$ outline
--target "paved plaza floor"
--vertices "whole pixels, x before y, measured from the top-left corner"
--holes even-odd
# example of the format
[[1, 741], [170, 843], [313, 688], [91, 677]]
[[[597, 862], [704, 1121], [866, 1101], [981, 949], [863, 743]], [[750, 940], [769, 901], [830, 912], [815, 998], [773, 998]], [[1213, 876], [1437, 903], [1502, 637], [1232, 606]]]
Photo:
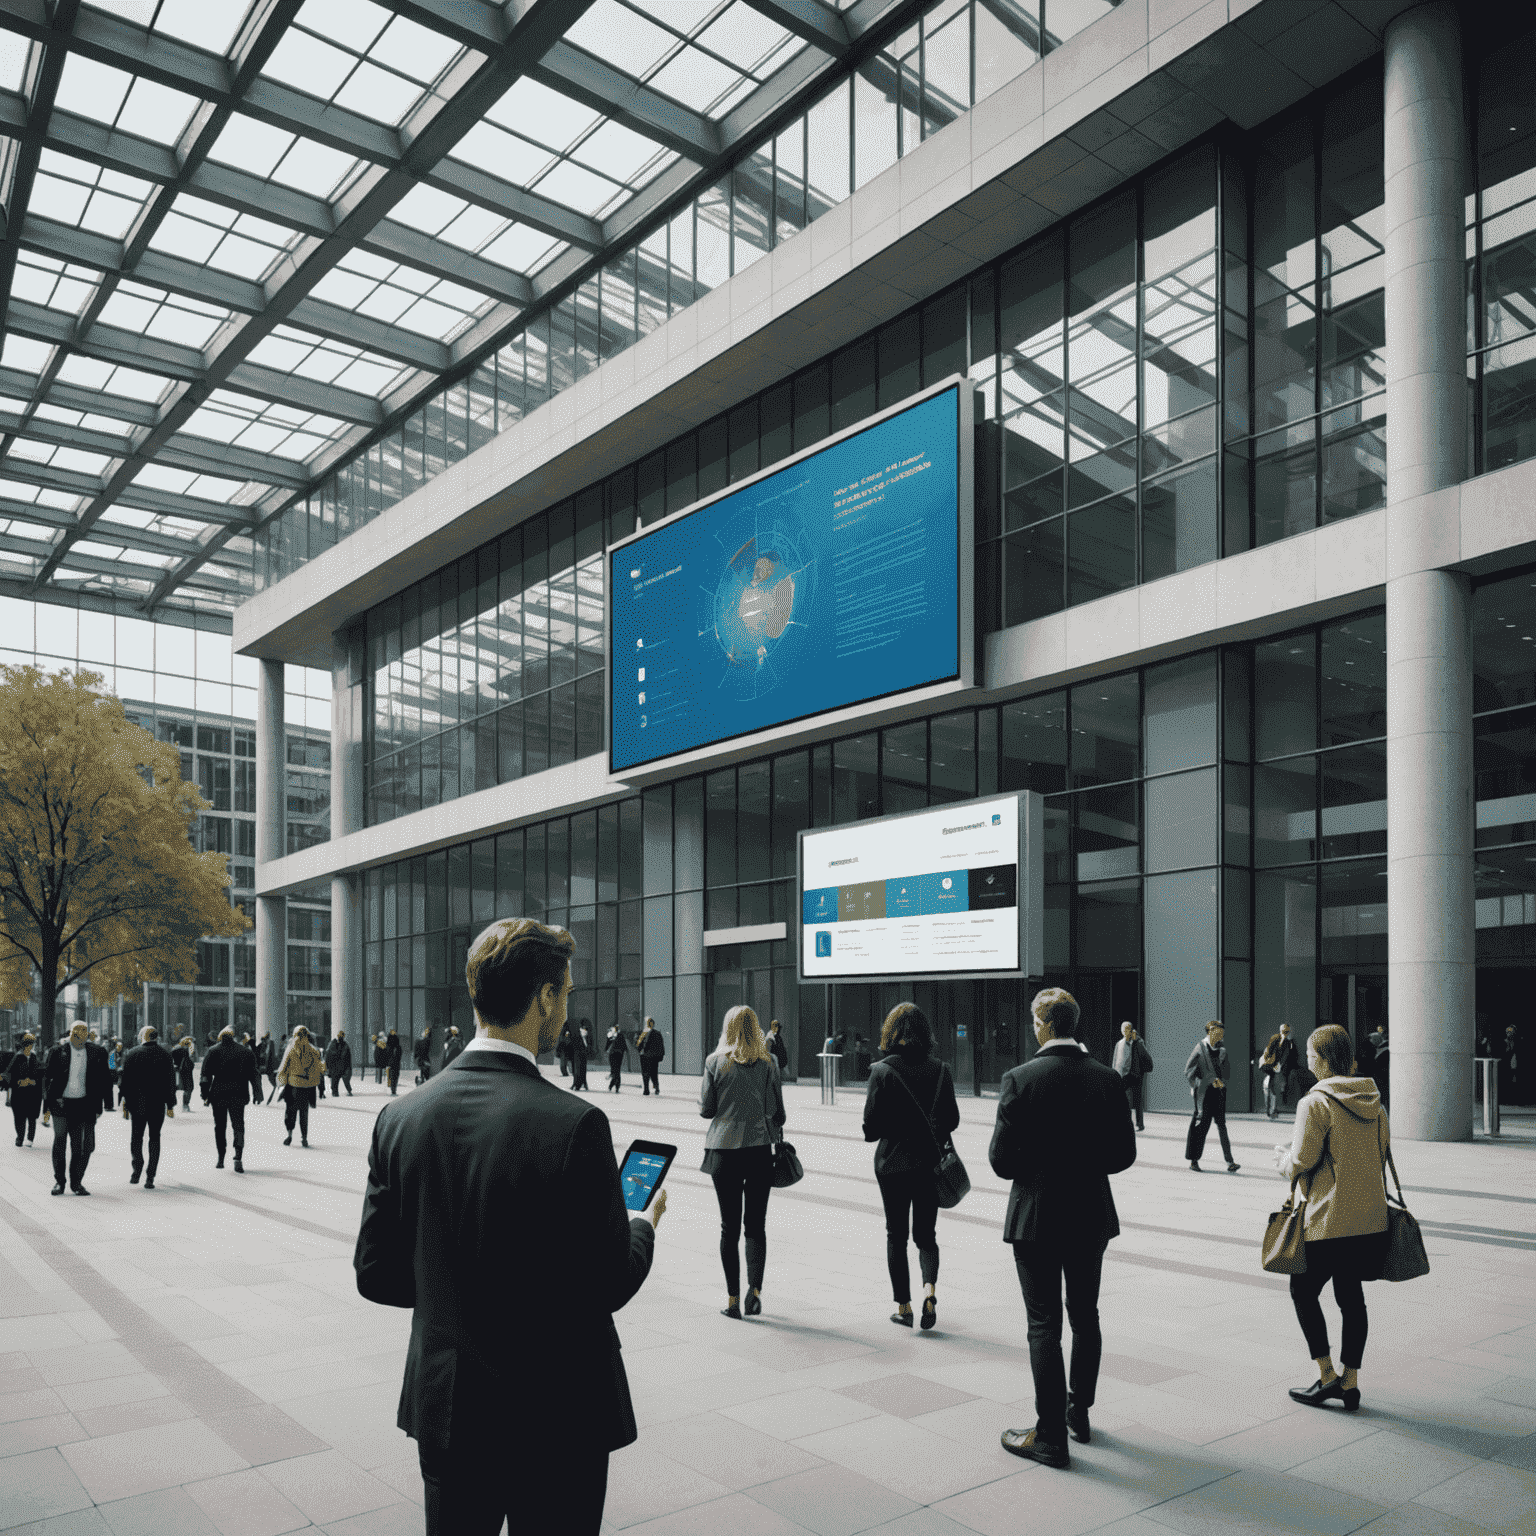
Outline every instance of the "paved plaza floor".
[[[1233, 1121], [1239, 1175], [1189, 1173], [1181, 1159], [1183, 1122], [1150, 1114], [1136, 1167], [1113, 1181], [1124, 1232], [1108, 1251], [1101, 1304], [1106, 1346], [1091, 1446], [1074, 1446], [1070, 1473], [1020, 1462], [1000, 1450], [1000, 1430], [1033, 1422], [1023, 1311], [1009, 1249], [998, 1239], [1006, 1192], [985, 1164], [993, 1101], [963, 1100], [957, 1141], [977, 1187], [957, 1212], [941, 1213], [940, 1326], [928, 1335], [892, 1326], [879, 1203], [856, 1090], [825, 1109], [812, 1088], [788, 1089], [789, 1129], [808, 1176], [772, 1198], [763, 1317], [725, 1320], [714, 1211], [692, 1081], [664, 1077], [662, 1098], [643, 1099], [633, 1078], [615, 1099], [594, 1069], [592, 1098], [609, 1112], [618, 1148], [638, 1135], [680, 1144], [650, 1281], [618, 1319], [642, 1437], [612, 1458], [606, 1529], [663, 1536], [853, 1536], [969, 1536], [1253, 1532], [1444, 1536], [1536, 1532], [1536, 1136], [1452, 1146], [1399, 1145], [1398, 1165], [1425, 1233], [1434, 1272], [1410, 1284], [1370, 1286], [1371, 1328], [1358, 1415], [1296, 1407], [1285, 1392], [1314, 1378], [1282, 1281], [1258, 1269], [1258, 1237], [1283, 1191], [1268, 1154], [1281, 1129], [1258, 1118]], [[410, 1314], [367, 1304], [355, 1292], [351, 1262], [370, 1129], [385, 1092], [369, 1083], [312, 1115], [310, 1151], [283, 1147], [280, 1105], [252, 1112], [245, 1176], [215, 1171], [210, 1112], [198, 1105], [168, 1125], [157, 1190], [129, 1186], [126, 1121], [102, 1120], [86, 1199], [52, 1198], [48, 1151], [0, 1148], [0, 1530], [45, 1536], [264, 1536], [319, 1529], [333, 1536], [415, 1536], [423, 1528], [414, 1448], [394, 1426]], [[582, 1426], [572, 1425], [570, 1463], [535, 1475], [579, 1477]]]

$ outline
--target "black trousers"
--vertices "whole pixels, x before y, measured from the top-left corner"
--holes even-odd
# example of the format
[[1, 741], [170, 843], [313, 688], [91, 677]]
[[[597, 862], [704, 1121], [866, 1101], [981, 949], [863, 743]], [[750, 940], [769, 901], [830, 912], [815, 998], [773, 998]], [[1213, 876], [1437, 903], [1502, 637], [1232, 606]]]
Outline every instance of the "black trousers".
[[309, 1094], [310, 1090], [295, 1089], [285, 1104], [284, 1113], [284, 1121], [286, 1132], [291, 1136], [297, 1120], [301, 1134], [301, 1140], [307, 1141], [309, 1111], [311, 1106]]
[[568, 1446], [551, 1450], [543, 1464], [565, 1466], [560, 1478], [531, 1477], [527, 1468], [490, 1455], [443, 1451], [417, 1446], [425, 1497], [425, 1525], [427, 1536], [498, 1536], [505, 1522], [509, 1536], [599, 1536], [606, 1493], [610, 1453], [584, 1450], [573, 1459]]
[[71, 1188], [80, 1187], [95, 1145], [95, 1125], [98, 1102], [83, 1100], [64, 1100], [60, 1109], [53, 1114], [52, 1122], [54, 1135], [52, 1158], [56, 1184], [63, 1184], [66, 1178], [65, 1155], [67, 1143], [69, 1157], [68, 1182]]
[[1053, 1445], [1065, 1447], [1069, 1379], [1064, 1369], [1061, 1342], [1063, 1326], [1063, 1284], [1066, 1296], [1066, 1315], [1072, 1330], [1070, 1393], [1074, 1404], [1086, 1408], [1093, 1405], [1102, 1351], [1098, 1306], [1104, 1248], [1063, 1248], [1054, 1244], [1017, 1241], [1012, 1245], [1028, 1321], [1028, 1338], [1035, 1393], [1038, 1438]]
[[237, 1157], [241, 1154], [245, 1139], [244, 1104], [232, 1104], [226, 1105], [214, 1104], [213, 1108], [216, 1149], [220, 1160], [226, 1155], [226, 1118], [232, 1127], [234, 1152]]
[[911, 1288], [907, 1250], [909, 1215], [912, 1239], [918, 1251], [923, 1284], [936, 1284], [939, 1271], [939, 1251], [936, 1234], [938, 1208], [936, 1187], [931, 1173], [878, 1175], [877, 1179], [885, 1212], [887, 1261], [895, 1301], [899, 1304], [911, 1303]]
[[585, 1056], [572, 1058], [572, 1080], [571, 1085], [573, 1089], [586, 1089], [588, 1085], [587, 1079], [588, 1061]]
[[420, 1081], [424, 1083], [430, 1079], [431, 1073], [431, 1067], [430, 1062], [418, 1063], [417, 1071]]
[[1341, 1368], [1359, 1369], [1368, 1333], [1368, 1317], [1362, 1281], [1379, 1277], [1387, 1239], [1384, 1233], [1329, 1239], [1305, 1244], [1307, 1271], [1290, 1277], [1290, 1295], [1312, 1359], [1330, 1355], [1327, 1325], [1318, 1299], [1329, 1279], [1342, 1316]]
[[332, 1098], [340, 1098], [340, 1085], [344, 1084], [348, 1095], [352, 1096], [351, 1081], [351, 1074], [349, 1070], [345, 1073], [330, 1073], [331, 1092]]
[[1136, 1130], [1144, 1130], [1143, 1095], [1144, 1078], [1139, 1075], [1124, 1077], [1123, 1083], [1128, 1103], [1133, 1114]]
[[391, 1065], [386, 1068], [386, 1073], [388, 1085], [392, 1094], [395, 1094], [398, 1086], [399, 1074], [400, 1069], [398, 1065]]
[[148, 1151], [147, 1176], [151, 1181], [155, 1176], [160, 1155], [161, 1133], [167, 1110], [162, 1103], [156, 1102], [148, 1105], [130, 1107], [132, 1168], [135, 1173], [145, 1170], [143, 1145], [146, 1129], [148, 1133]]
[[1234, 1162], [1225, 1119], [1225, 1090], [1208, 1086], [1202, 1099], [1193, 1112], [1186, 1140], [1185, 1157], [1191, 1161], [1198, 1161], [1203, 1152], [1208, 1132], [1214, 1119], [1218, 1131], [1221, 1148], [1227, 1162]]
[[19, 1091], [13, 1091], [11, 1107], [17, 1140], [32, 1142], [35, 1138], [38, 1110], [36, 1103], [21, 1098]]
[[744, 1227], [747, 1265], [747, 1284], [752, 1290], [762, 1289], [766, 1259], [766, 1212], [770, 1194], [773, 1159], [772, 1146], [717, 1151], [718, 1166], [712, 1177], [721, 1214], [720, 1255], [729, 1295], [741, 1296], [738, 1244]]
[[182, 1103], [183, 1109], [189, 1109], [193, 1088], [192, 1079], [189, 1077], [181, 1083]]
[[644, 1092], [648, 1096], [652, 1087], [659, 1096], [659, 1061], [641, 1058], [641, 1073]]
[[614, 1091], [619, 1091], [621, 1087], [621, 1080], [623, 1057], [610, 1058], [610, 1069], [609, 1088]]

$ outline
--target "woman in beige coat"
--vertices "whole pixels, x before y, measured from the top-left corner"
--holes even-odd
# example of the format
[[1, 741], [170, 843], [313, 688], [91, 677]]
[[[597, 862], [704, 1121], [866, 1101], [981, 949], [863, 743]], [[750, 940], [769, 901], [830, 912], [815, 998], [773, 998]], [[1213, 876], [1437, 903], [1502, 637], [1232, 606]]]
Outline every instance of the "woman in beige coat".
[[300, 1126], [302, 1147], [308, 1147], [307, 1132], [309, 1110], [316, 1104], [316, 1090], [324, 1075], [324, 1057], [311, 1043], [307, 1028], [301, 1025], [295, 1029], [277, 1071], [285, 1107], [286, 1145], [290, 1145], [296, 1118]]
[[[1349, 1412], [1360, 1406], [1358, 1374], [1369, 1327], [1362, 1281], [1380, 1277], [1388, 1228], [1384, 1161], [1390, 1141], [1389, 1125], [1374, 1081], [1357, 1073], [1353, 1049], [1347, 1031], [1331, 1023], [1313, 1031], [1307, 1043], [1307, 1064], [1318, 1083], [1299, 1103], [1292, 1145], [1275, 1147], [1277, 1168], [1291, 1182], [1299, 1179], [1307, 1201], [1304, 1232], [1307, 1270], [1289, 1278], [1292, 1303], [1320, 1377], [1310, 1388], [1289, 1390], [1292, 1400], [1315, 1407], [1337, 1398]], [[1335, 1371], [1319, 1296], [1329, 1279], [1342, 1316], [1341, 1375]]]

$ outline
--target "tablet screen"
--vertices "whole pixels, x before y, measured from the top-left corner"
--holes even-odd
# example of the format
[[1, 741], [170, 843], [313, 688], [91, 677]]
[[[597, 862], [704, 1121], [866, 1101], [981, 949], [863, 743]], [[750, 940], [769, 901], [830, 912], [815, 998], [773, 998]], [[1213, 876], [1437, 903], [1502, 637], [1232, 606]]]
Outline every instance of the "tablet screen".
[[675, 1149], [659, 1145], [636, 1142], [628, 1151], [621, 1172], [621, 1183], [626, 1207], [633, 1212], [642, 1212], [647, 1209], [675, 1154]]

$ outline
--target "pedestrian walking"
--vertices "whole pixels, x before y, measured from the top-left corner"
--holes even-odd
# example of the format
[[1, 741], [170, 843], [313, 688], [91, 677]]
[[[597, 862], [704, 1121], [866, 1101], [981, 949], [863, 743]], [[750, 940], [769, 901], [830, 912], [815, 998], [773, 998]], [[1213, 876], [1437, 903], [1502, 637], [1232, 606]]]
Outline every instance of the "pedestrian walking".
[[770, 1051], [779, 1067], [782, 1080], [787, 1080], [789, 1059], [786, 1043], [782, 1037], [780, 1021], [774, 1018], [770, 1023], [766, 1042]]
[[21, 1036], [18, 1050], [11, 1057], [6, 1069], [6, 1080], [16, 1136], [16, 1147], [34, 1145], [38, 1115], [42, 1109], [44, 1072], [42, 1059], [36, 1054], [36, 1038], [29, 1032]]
[[293, 1032], [278, 1071], [285, 1108], [284, 1122], [287, 1133], [283, 1145], [291, 1145], [295, 1121], [299, 1124], [302, 1147], [308, 1147], [307, 1133], [309, 1112], [316, 1104], [316, 1089], [324, 1076], [325, 1066], [323, 1055], [312, 1045], [307, 1027], [300, 1025]]
[[659, 1067], [665, 1056], [665, 1038], [657, 1027], [654, 1018], [646, 1016], [643, 1022], [643, 1028], [637, 1040], [637, 1055], [639, 1059], [644, 1096], [649, 1096], [653, 1090], [659, 1096]]
[[443, 1060], [444, 1069], [450, 1066], [455, 1059], [461, 1054], [465, 1046], [459, 1030], [456, 1026], [451, 1026], [448, 1038], [445, 1042]]
[[376, 1085], [382, 1085], [387, 1059], [387, 1041], [385, 1036], [381, 1033], [374, 1036], [372, 1040]]
[[[1053, 988], [1038, 993], [1031, 1004], [1038, 1055], [1004, 1075], [988, 1158], [996, 1175], [1012, 1182], [1002, 1236], [1012, 1245], [1026, 1312], [1037, 1418], [1033, 1430], [1004, 1430], [1001, 1444], [1009, 1453], [1059, 1468], [1069, 1467], [1067, 1436], [1087, 1444], [1102, 1350], [1098, 1303], [1104, 1251], [1120, 1230], [1109, 1178], [1136, 1162], [1135, 1131], [1121, 1079], [1078, 1047], [1079, 1004], [1068, 992]], [[1072, 1333], [1070, 1388], [1062, 1358], [1063, 1285]]]
[[191, 1036], [183, 1036], [173, 1046], [171, 1053], [179, 1087], [182, 1095], [182, 1107], [184, 1111], [189, 1109], [194, 1083], [195, 1045]]
[[1298, 1059], [1297, 1049], [1288, 1022], [1283, 1022], [1269, 1039], [1259, 1060], [1259, 1065], [1267, 1117], [1272, 1120], [1276, 1119], [1292, 1086]]
[[428, 1081], [431, 1075], [431, 1029], [428, 1025], [415, 1041], [413, 1047], [413, 1054], [416, 1070], [416, 1082], [418, 1086]]
[[113, 1085], [106, 1048], [89, 1039], [90, 1030], [83, 1020], [72, 1025], [68, 1039], [55, 1045], [45, 1059], [43, 1075], [43, 1097], [45, 1116], [51, 1118], [54, 1135], [52, 1154], [55, 1183], [51, 1193], [60, 1196], [65, 1190], [67, 1146], [69, 1187], [75, 1195], [90, 1195], [82, 1181], [95, 1146], [95, 1125], [99, 1114], [113, 1111]]
[[245, 1140], [244, 1110], [248, 1101], [259, 1106], [263, 1101], [264, 1088], [254, 1052], [235, 1041], [233, 1027], [226, 1027], [203, 1059], [200, 1077], [201, 1097], [213, 1109], [217, 1167], [223, 1169], [226, 1155], [226, 1123], [233, 1129], [233, 1171], [243, 1173], [242, 1153]]
[[386, 1076], [391, 1096], [397, 1096], [399, 1076], [403, 1057], [403, 1048], [397, 1031], [392, 1029], [388, 1033], [385, 1044], [384, 1062]]
[[[178, 1088], [176, 1068], [171, 1055], [158, 1041], [158, 1033], [154, 1025], [145, 1025], [140, 1032], [140, 1043], [125, 1054], [121, 1076], [124, 1115], [131, 1123], [131, 1184], [138, 1184], [142, 1174], [145, 1190], [153, 1190], [160, 1154], [162, 1125], [167, 1117], [174, 1118]], [[144, 1141], [146, 1130], [148, 1134], [148, 1161], [144, 1157]]]
[[[702, 1169], [713, 1180], [721, 1217], [720, 1255], [729, 1296], [723, 1315], [733, 1319], [760, 1314], [766, 1259], [766, 1217], [773, 1167], [773, 1143], [786, 1118], [779, 1071], [764, 1041], [755, 1011], [743, 1005], [727, 1011], [717, 1047], [706, 1061], [700, 1087], [699, 1114], [710, 1120]], [[745, 1231], [748, 1293], [742, 1306], [739, 1245]]]
[[[397, 1423], [418, 1444], [427, 1536], [481, 1536], [509, 1523], [513, 1532], [595, 1536], [601, 1527], [610, 1453], [638, 1437], [613, 1314], [638, 1292], [649, 1271], [667, 1191], [657, 1193], [645, 1218], [626, 1212], [606, 1116], [541, 1079], [536, 1059], [553, 1046], [571, 990], [569, 933], [527, 920], [501, 920], [481, 934], [468, 954], [465, 975], [480, 1030], [453, 1070], [433, 1090], [384, 1107], [374, 1129], [364, 1213], [354, 1261], [359, 1292], [373, 1302], [415, 1309]], [[515, 1424], [515, 1453], [509, 1453], [507, 1426]]]
[[897, 1309], [890, 1320], [909, 1329], [914, 1323], [907, 1247], [909, 1221], [926, 1293], [920, 1323], [924, 1331], [936, 1324], [936, 1288], [940, 1257], [937, 1239], [938, 1191], [934, 1174], [944, 1146], [961, 1120], [949, 1067], [933, 1058], [933, 1034], [925, 1014], [911, 1002], [895, 1006], [883, 1022], [879, 1043], [884, 1056], [870, 1071], [863, 1117], [864, 1141], [877, 1143], [873, 1166], [885, 1213], [887, 1265]]
[[325, 1054], [327, 1071], [330, 1075], [332, 1098], [339, 1098], [339, 1085], [345, 1085], [348, 1096], [352, 1096], [351, 1080], [352, 1066], [352, 1054], [345, 1032], [337, 1032], [328, 1043]]
[[570, 1028], [568, 1023], [561, 1031], [557, 1039], [554, 1051], [562, 1078], [569, 1076], [570, 1050]]
[[108, 1067], [112, 1082], [115, 1101], [120, 1104], [121, 1100], [118, 1095], [119, 1073], [121, 1056], [119, 1043], [114, 1039], [109, 1039], [106, 1043], [108, 1054]]
[[263, 1033], [255, 1049], [255, 1058], [259, 1072], [265, 1077], [269, 1086], [265, 1096], [265, 1102], [270, 1103], [275, 1095], [277, 1087], [276, 1072], [278, 1061], [277, 1047], [269, 1030]]
[[1236, 1173], [1240, 1166], [1233, 1158], [1225, 1118], [1226, 1092], [1229, 1070], [1229, 1055], [1223, 1043], [1224, 1027], [1219, 1020], [1208, 1023], [1205, 1037], [1196, 1045], [1186, 1063], [1185, 1076], [1190, 1085], [1193, 1099], [1193, 1113], [1186, 1139], [1185, 1155], [1192, 1171], [1201, 1172], [1199, 1162], [1212, 1121], [1216, 1123], [1228, 1172]]
[[590, 1037], [586, 1020], [579, 1020], [576, 1028], [570, 1032], [571, 1091], [588, 1091], [587, 1075], [590, 1046]]
[[[1275, 1147], [1277, 1168], [1290, 1183], [1306, 1179], [1304, 1235], [1305, 1271], [1290, 1276], [1289, 1288], [1296, 1315], [1319, 1375], [1312, 1387], [1288, 1390], [1292, 1400], [1315, 1407], [1337, 1398], [1348, 1412], [1360, 1407], [1359, 1373], [1368, 1332], [1368, 1317], [1362, 1281], [1380, 1277], [1388, 1238], [1385, 1161], [1390, 1145], [1390, 1126], [1374, 1081], [1358, 1073], [1347, 1031], [1331, 1023], [1314, 1030], [1307, 1041], [1307, 1067], [1317, 1081], [1298, 1106], [1291, 1145]], [[1335, 1370], [1319, 1296], [1329, 1280], [1342, 1317], [1341, 1374]]]
[[1121, 1078], [1128, 1103], [1133, 1113], [1135, 1128], [1139, 1133], [1145, 1130], [1143, 1104], [1145, 1076], [1153, 1070], [1152, 1058], [1132, 1022], [1126, 1021], [1121, 1024], [1121, 1038], [1115, 1046], [1112, 1067]]
[[617, 1093], [621, 1088], [621, 1076], [628, 1050], [627, 1038], [615, 1024], [608, 1031], [606, 1042], [607, 1056], [610, 1070], [609, 1089]]

